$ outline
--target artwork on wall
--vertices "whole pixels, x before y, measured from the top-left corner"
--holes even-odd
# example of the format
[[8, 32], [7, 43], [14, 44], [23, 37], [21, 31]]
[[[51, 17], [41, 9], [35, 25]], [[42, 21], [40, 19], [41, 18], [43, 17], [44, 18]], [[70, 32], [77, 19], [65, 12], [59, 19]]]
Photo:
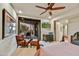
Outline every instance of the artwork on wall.
[[51, 24], [47, 22], [43, 22], [42, 24], [42, 28], [49, 29], [51, 28]]
[[30, 25], [26, 23], [20, 22], [20, 33], [23, 33], [28, 31], [30, 26]]
[[13, 35], [11, 34], [15, 34], [16, 30], [16, 21], [15, 20], [6, 9], [3, 9], [2, 12], [2, 19], [3, 17], [2, 24], [2, 38], [3, 38]]

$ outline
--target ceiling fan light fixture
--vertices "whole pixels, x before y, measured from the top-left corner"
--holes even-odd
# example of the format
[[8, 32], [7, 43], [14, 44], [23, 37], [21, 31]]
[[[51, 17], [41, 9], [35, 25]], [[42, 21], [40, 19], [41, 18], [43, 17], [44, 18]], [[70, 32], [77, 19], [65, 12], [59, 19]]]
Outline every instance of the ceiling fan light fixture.
[[53, 10], [49, 9], [48, 12], [51, 12]]

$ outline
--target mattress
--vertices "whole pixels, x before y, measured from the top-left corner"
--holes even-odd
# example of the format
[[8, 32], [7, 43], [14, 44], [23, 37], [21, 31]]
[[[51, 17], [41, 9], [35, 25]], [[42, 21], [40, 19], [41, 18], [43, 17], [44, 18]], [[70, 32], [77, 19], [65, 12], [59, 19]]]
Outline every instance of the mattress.
[[55, 42], [57, 43], [52, 43], [52, 44], [47, 46], [47, 47], [40, 48], [35, 54], [35, 56], [79, 56], [79, 46], [73, 44], [68, 42], [60, 42], [62, 43], [58, 42], [60, 43]]

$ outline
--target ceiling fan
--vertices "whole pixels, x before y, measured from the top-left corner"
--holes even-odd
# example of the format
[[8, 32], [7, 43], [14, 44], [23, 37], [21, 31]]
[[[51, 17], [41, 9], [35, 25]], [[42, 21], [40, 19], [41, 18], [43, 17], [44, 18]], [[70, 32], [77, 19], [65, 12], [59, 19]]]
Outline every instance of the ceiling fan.
[[66, 8], [64, 7], [66, 6], [58, 7], [53, 7], [55, 3], [48, 3], [48, 6], [47, 7], [37, 6], [36, 4], [36, 7], [46, 10], [39, 15], [41, 15], [48, 11], [49, 11], [49, 15], [52, 16], [52, 11], [54, 10], [58, 10]]

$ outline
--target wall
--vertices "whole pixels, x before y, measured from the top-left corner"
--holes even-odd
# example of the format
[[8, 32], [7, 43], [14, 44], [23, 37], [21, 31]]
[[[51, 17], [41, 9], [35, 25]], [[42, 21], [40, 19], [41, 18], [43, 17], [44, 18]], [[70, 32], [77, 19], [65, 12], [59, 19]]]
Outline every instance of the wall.
[[[15, 35], [17, 34], [18, 30], [18, 25], [17, 27], [18, 23], [18, 18], [16, 13], [10, 4], [6, 3], [0, 3], [0, 55], [10, 55], [14, 50], [15, 48], [16, 50], [16, 44]], [[16, 20], [16, 27], [17, 31], [16, 29], [16, 34], [14, 34], [6, 38], [5, 37], [2, 41], [2, 11], [4, 7]]]
[[68, 25], [68, 35], [74, 35], [74, 33], [79, 32], [79, 17], [75, 17], [75, 18], [70, 19]]
[[51, 32], [54, 32], [54, 19], [52, 19], [49, 21], [51, 25]]
[[[43, 34], [49, 34], [49, 32], [54, 32], [54, 27], [53, 18], [52, 20], [42, 19], [41, 22], [41, 40], [43, 40]], [[49, 22], [51, 24], [51, 28], [49, 29], [42, 28], [42, 23], [45, 22]]]
[[68, 25], [64, 25], [63, 31], [64, 33], [63, 32], [64, 35], [68, 35]]
[[[65, 34], [63, 35], [69, 35], [67, 36], [73, 35], [77, 32], [79, 32], [79, 17], [77, 15], [76, 17], [68, 18], [68, 23], [66, 25], [66, 19], [61, 20], [59, 21], [60, 23], [56, 25], [56, 40], [60, 40], [61, 38], [60, 39], [61, 35]], [[60, 29], [60, 24], [62, 24], [64, 27], [62, 33]], [[67, 28], [67, 26], [68, 26], [68, 27]], [[64, 32], [64, 33], [63, 34], [63, 32]]]
[[41, 22], [39, 22], [38, 26], [37, 24], [38, 28], [38, 39], [41, 40]]

